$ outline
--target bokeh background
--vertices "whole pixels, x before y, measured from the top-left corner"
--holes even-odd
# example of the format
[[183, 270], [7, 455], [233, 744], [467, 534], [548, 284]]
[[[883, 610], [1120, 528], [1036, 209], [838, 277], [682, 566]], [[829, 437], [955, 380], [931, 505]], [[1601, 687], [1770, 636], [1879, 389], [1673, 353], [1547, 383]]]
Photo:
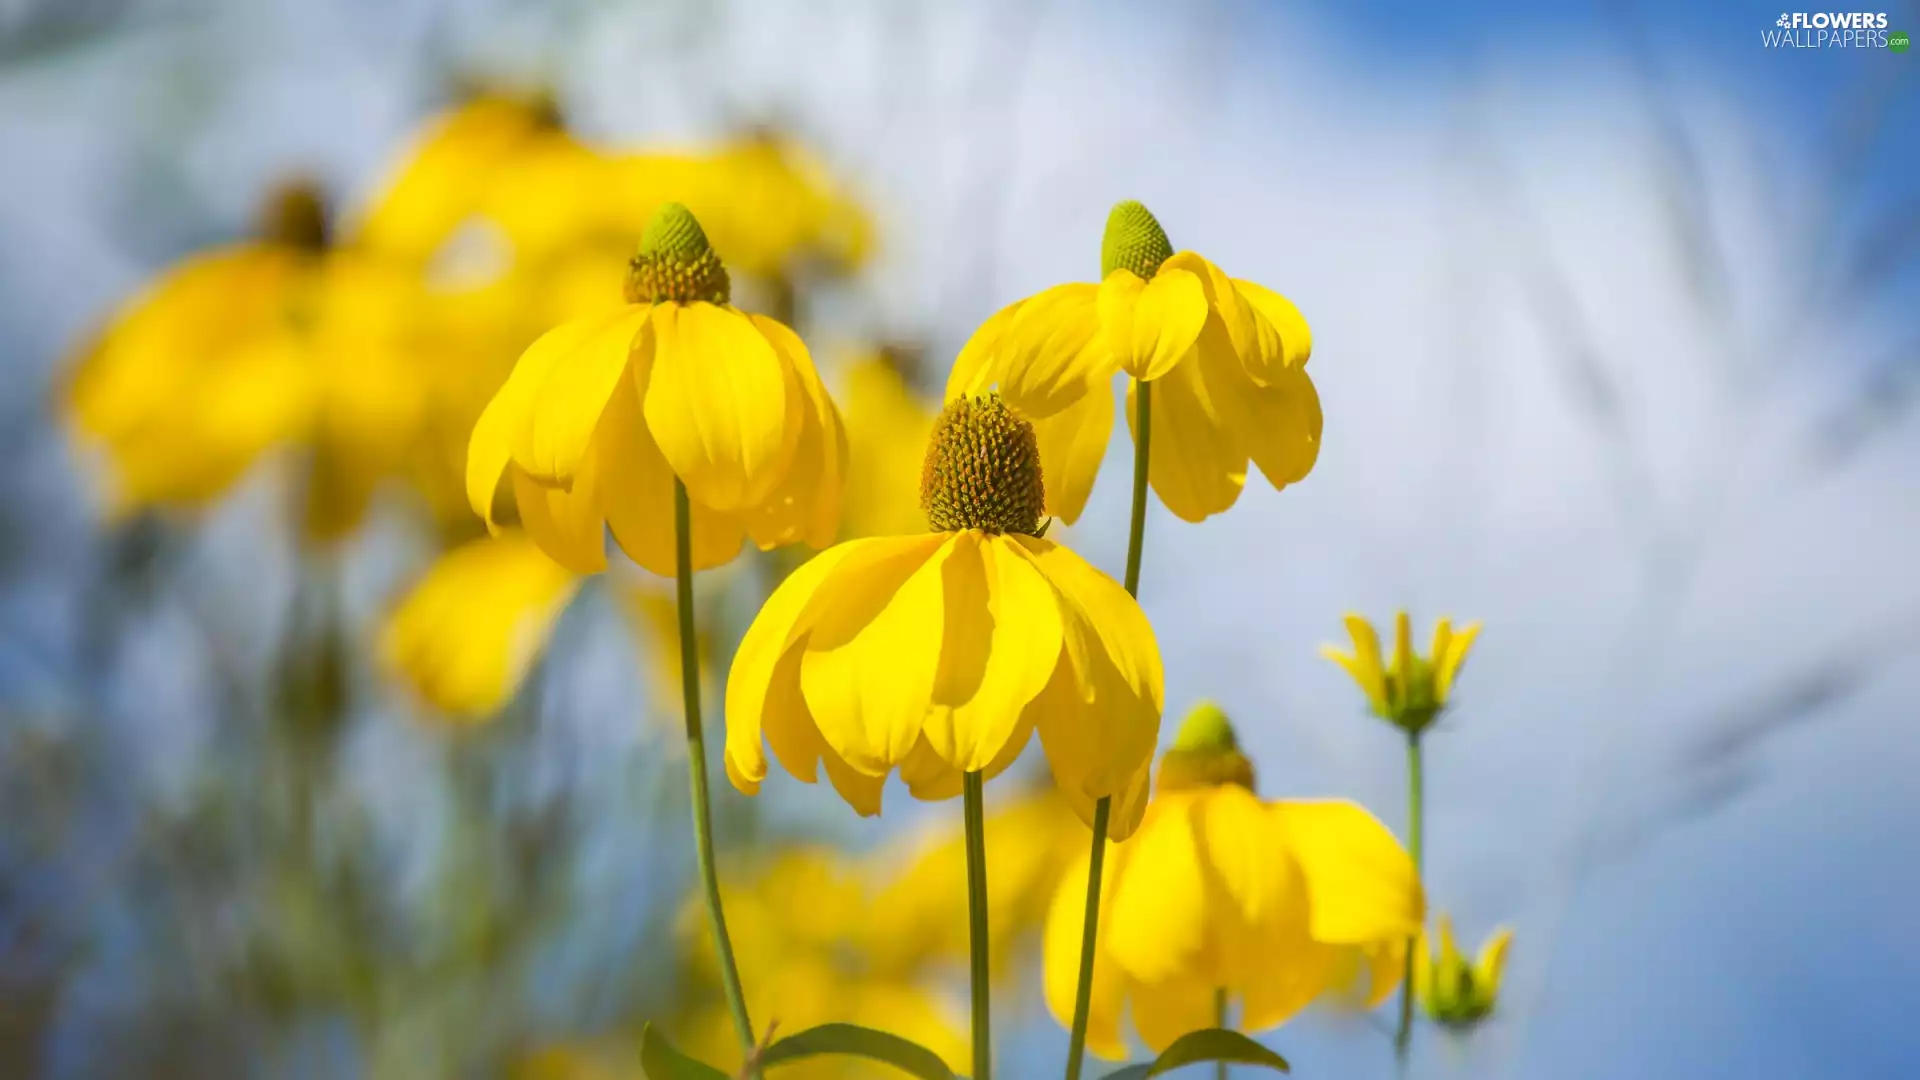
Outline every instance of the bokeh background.
[[[1915, 771], [1920, 769], [1920, 469], [1920, 195], [1913, 54], [1762, 47], [1779, 11], [1756, 4], [1059, 3], [233, 0], [0, 1], [0, 1076], [637, 1076], [628, 1039], [690, 992], [680, 913], [693, 873], [684, 820], [684, 743], [651, 651], [611, 585], [582, 588], [513, 706], [485, 725], [447, 724], [377, 658], [377, 628], [435, 555], [418, 497], [392, 484], [329, 559], [344, 655], [314, 644], [304, 542], [286, 512], [298, 455], [272, 454], [202, 511], [110, 516], [104, 470], [62, 413], [66, 382], [90, 336], [153, 275], [195, 250], [245, 237], [272, 185], [302, 175], [347, 208], [375, 200], [425, 122], [479, 85], [547, 96], [583, 142], [630, 149], [712, 147], [753, 132], [791, 141], [871, 223], [871, 252], [803, 282], [794, 316], [838, 392], [861, 355], [890, 344], [919, 392], [936, 398], [954, 350], [997, 307], [1054, 283], [1093, 279], [1106, 208], [1125, 197], [1151, 205], [1179, 245], [1291, 296], [1313, 324], [1327, 433], [1317, 469], [1283, 494], [1255, 481], [1230, 513], [1194, 527], [1152, 508], [1142, 598], [1167, 655], [1169, 713], [1209, 696], [1233, 713], [1268, 795], [1354, 797], [1392, 824], [1404, 819], [1400, 746], [1315, 648], [1340, 638], [1344, 610], [1485, 620], [1447, 725], [1429, 739], [1428, 893], [1472, 938], [1509, 923], [1517, 936], [1499, 1015], [1468, 1037], [1422, 1036], [1414, 1073], [1484, 1077], [1894, 1077], [1920, 1075]], [[892, 790], [877, 821], [777, 772], [758, 801], [716, 793], [731, 873], [807, 842], [873, 858], [960, 817]], [[1384, 1021], [1325, 1007], [1267, 1036], [1304, 1077], [1392, 1075]], [[1056, 1069], [1066, 1037], [1017, 978], [1001, 1011], [1004, 1074]], [[1125, 551], [1124, 438], [1069, 542], [1115, 572]], [[286, 694], [318, 678], [349, 689], [318, 751]], [[802, 882], [768, 902], [800, 908], [828, 895]]]

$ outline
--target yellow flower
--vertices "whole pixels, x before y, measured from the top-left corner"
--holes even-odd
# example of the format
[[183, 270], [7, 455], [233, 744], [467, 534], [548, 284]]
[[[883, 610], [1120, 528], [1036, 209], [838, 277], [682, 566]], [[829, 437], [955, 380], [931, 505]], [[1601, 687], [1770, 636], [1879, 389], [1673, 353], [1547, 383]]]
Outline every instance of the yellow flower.
[[[1106, 450], [1113, 420], [1112, 379], [1117, 372], [1152, 382], [1149, 480], [1169, 511], [1194, 522], [1233, 506], [1244, 483], [1250, 458], [1277, 489], [1306, 477], [1317, 457], [1322, 421], [1317, 393], [1305, 370], [1312, 347], [1309, 327], [1291, 302], [1261, 285], [1230, 277], [1198, 254], [1174, 251], [1156, 219], [1138, 202], [1116, 204], [1105, 231], [1102, 283], [1060, 285], [1003, 308], [978, 330], [957, 359], [946, 390], [949, 398], [997, 386], [1012, 405], [1034, 419], [1050, 483], [1048, 511], [1072, 523], [1083, 509]], [[1129, 382], [1129, 424], [1136, 412]]]
[[1496, 1005], [1513, 931], [1507, 927], [1496, 930], [1483, 945], [1477, 958], [1470, 965], [1456, 946], [1449, 917], [1442, 915], [1437, 919], [1440, 942], [1437, 956], [1431, 950], [1431, 944], [1423, 930], [1415, 954], [1414, 991], [1421, 1006], [1435, 1021], [1453, 1028], [1470, 1028], [1490, 1016]]
[[415, 311], [421, 296], [415, 278], [365, 254], [327, 247], [327, 225], [316, 193], [294, 185], [275, 195], [260, 239], [192, 257], [167, 273], [117, 315], [79, 361], [67, 390], [68, 406], [80, 438], [103, 449], [112, 468], [111, 509], [118, 514], [154, 506], [198, 506], [221, 496], [266, 453], [284, 446], [309, 451], [304, 524], [310, 534], [325, 539], [355, 527], [377, 483], [407, 473], [426, 411], [427, 389]]
[[[1342, 949], [1408, 938], [1420, 928], [1425, 902], [1412, 861], [1387, 828], [1356, 804], [1338, 800], [1262, 801], [1251, 790], [1252, 773], [1221, 710], [1204, 705], [1189, 716], [1161, 767], [1158, 790], [1134, 839], [1108, 850], [1087, 1041], [1088, 1049], [1109, 1059], [1126, 1056], [1121, 1016], [1129, 1000], [1137, 1034], [1157, 1052], [1188, 1031], [1215, 1026], [1217, 991], [1239, 1000], [1241, 1029], [1254, 1033], [1279, 1025], [1333, 985]], [[1088, 860], [1083, 856], [1061, 882], [1045, 933], [1045, 987], [1049, 1008], [1064, 1025], [1072, 1016], [1080, 955]]]
[[1414, 734], [1425, 730], [1446, 707], [1454, 681], [1481, 627], [1476, 620], [1455, 632], [1449, 619], [1443, 618], [1436, 623], [1428, 655], [1416, 655], [1412, 645], [1410, 616], [1403, 610], [1396, 614], [1396, 636], [1392, 656], [1384, 665], [1377, 632], [1364, 617], [1350, 612], [1344, 619], [1355, 649], [1350, 655], [1331, 645], [1322, 647], [1321, 654], [1346, 670], [1367, 696], [1370, 709], [1378, 716]]
[[[581, 578], [554, 562], [524, 535], [510, 533], [471, 541], [442, 555], [388, 616], [381, 632], [381, 652], [388, 668], [448, 720], [467, 724], [491, 718], [513, 697], [550, 638], [560, 614], [578, 590]], [[680, 709], [679, 632], [672, 594], [654, 585], [619, 581], [614, 588], [639, 646], [647, 683], [663, 716]]]
[[844, 538], [896, 535], [917, 531], [925, 522], [917, 501], [917, 480], [921, 457], [937, 411], [909, 386], [885, 351], [855, 360], [846, 370], [842, 401], [849, 448], [842, 532]]
[[727, 688], [727, 769], [737, 788], [753, 794], [768, 771], [762, 736], [790, 774], [813, 783], [822, 762], [837, 791], [862, 815], [878, 814], [885, 777], [897, 766], [915, 797], [940, 800], [961, 793], [963, 772], [998, 773], [1011, 763], [1037, 728], [1057, 782], [1085, 821], [1097, 799], [1121, 795], [1114, 835], [1128, 835], [1141, 812], [1161, 707], [1162, 675], [1157, 645], [1142, 611], [1120, 586], [1069, 550], [1041, 537], [1043, 490], [1033, 429], [994, 395], [952, 402], [937, 422], [922, 472], [922, 502], [934, 533], [843, 542], [798, 568], [771, 596], [739, 644]]
[[581, 574], [603, 570], [605, 526], [636, 563], [665, 577], [675, 573], [673, 481], [683, 481], [690, 501], [694, 569], [710, 568], [731, 561], [748, 535], [763, 548], [798, 541], [824, 547], [837, 531], [845, 444], [839, 418], [798, 335], [772, 319], [733, 309], [728, 278], [695, 219], [682, 205], [668, 204], [650, 222], [633, 265], [627, 305], [557, 327], [530, 346], [473, 428], [467, 465], [468, 503], [494, 527], [493, 500], [506, 478], [525, 529], [553, 559]]
[[[750, 1015], [786, 1036], [829, 1021], [852, 1023], [892, 1032], [928, 1047], [955, 1069], [964, 1069], [969, 1057], [963, 1020], [919, 971], [889, 966], [866, 950], [859, 930], [873, 911], [864, 880], [828, 850], [800, 847], [780, 854], [745, 882], [731, 878], [721, 890]], [[740, 1043], [719, 990], [718, 970], [703, 906], [697, 899], [684, 908], [681, 929], [685, 985], [679, 997], [682, 1013], [669, 1025], [684, 1051], [733, 1075], [740, 1065]], [[890, 1066], [823, 1057], [784, 1068], [781, 1074], [811, 1080], [897, 1076]]]

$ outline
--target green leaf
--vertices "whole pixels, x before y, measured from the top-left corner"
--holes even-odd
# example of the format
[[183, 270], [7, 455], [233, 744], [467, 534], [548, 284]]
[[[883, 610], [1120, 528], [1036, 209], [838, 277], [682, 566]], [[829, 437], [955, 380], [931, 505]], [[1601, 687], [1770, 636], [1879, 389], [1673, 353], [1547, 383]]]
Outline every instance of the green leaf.
[[830, 1023], [799, 1032], [773, 1043], [761, 1056], [761, 1064], [767, 1068], [819, 1055], [833, 1054], [863, 1057], [885, 1063], [921, 1080], [959, 1080], [937, 1054], [907, 1039], [885, 1032], [846, 1023]]
[[1186, 1065], [1211, 1061], [1263, 1066], [1281, 1072], [1290, 1072], [1290, 1066], [1283, 1057], [1242, 1034], [1224, 1029], [1214, 1028], [1191, 1032], [1176, 1040], [1152, 1062], [1128, 1066], [1107, 1075], [1103, 1080], [1147, 1080]]
[[640, 1057], [642, 1066], [648, 1080], [732, 1080], [725, 1073], [680, 1052], [648, 1024], [643, 1028]]

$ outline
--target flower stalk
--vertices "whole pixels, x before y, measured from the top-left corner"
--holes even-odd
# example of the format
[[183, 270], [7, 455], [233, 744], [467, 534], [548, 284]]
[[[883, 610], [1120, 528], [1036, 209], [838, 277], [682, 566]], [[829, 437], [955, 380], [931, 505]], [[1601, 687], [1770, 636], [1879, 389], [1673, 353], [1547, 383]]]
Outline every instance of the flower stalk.
[[[751, 1062], [757, 1046], [725, 920], [715, 863], [704, 735], [701, 712], [698, 644], [694, 624], [690, 502], [686, 487], [677, 477], [674, 483], [676, 563], [676, 593], [691, 804], [698, 866], [725, 994], [746, 1057]], [[757, 1077], [759, 1069], [750, 1067], [748, 1075]]]
[[[1421, 731], [1409, 729], [1407, 736], [1408, 799], [1409, 806], [1408, 849], [1417, 874], [1422, 868], [1424, 782]], [[1409, 939], [1403, 976], [1398, 1024], [1395, 1037], [1396, 1058], [1404, 1075], [1410, 1053], [1414, 1004], [1414, 978], [1415, 950], [1421, 946], [1418, 936]]]
[[964, 773], [963, 785], [965, 848], [968, 890], [973, 1078], [977, 1080], [991, 1080], [989, 940], [984, 824], [983, 776], [978, 770]]
[[[1102, 879], [1112, 800], [1111, 796], [1100, 798], [1095, 808], [1081, 951], [1066, 1073], [1067, 1080], [1079, 1080], [1084, 1061], [1102, 890]], [[1151, 423], [1151, 381], [1136, 380], [1134, 397], [1136, 402], [1134, 471], [1127, 560], [1123, 585], [1128, 593], [1137, 600], [1143, 548], [1148, 485]]]

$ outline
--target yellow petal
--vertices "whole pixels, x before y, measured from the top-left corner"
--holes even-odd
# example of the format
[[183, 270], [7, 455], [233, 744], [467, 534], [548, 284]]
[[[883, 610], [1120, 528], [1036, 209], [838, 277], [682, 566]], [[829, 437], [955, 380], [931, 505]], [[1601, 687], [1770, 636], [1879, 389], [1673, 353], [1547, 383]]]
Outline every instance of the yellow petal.
[[918, 502], [921, 465], [933, 425], [934, 412], [886, 358], [876, 357], [858, 360], [845, 372], [844, 423], [848, 446], [844, 506], [844, 536], [895, 535], [923, 531], [927, 522]]
[[[536, 371], [544, 369], [544, 377], [529, 393], [520, 423], [509, 431], [513, 462], [532, 478], [544, 484], [569, 485], [578, 472], [605, 409], [617, 390], [625, 390], [629, 360], [637, 336], [648, 319], [647, 305], [627, 307], [565, 325], [537, 340], [520, 362], [531, 363]], [[551, 352], [551, 357], [534, 357], [536, 351]]]
[[1137, 983], [1132, 987], [1132, 1011], [1135, 1027], [1144, 1043], [1157, 1055], [1184, 1034], [1216, 1026], [1215, 986], [1194, 978], [1175, 977], [1155, 984]]
[[[1074, 1015], [1085, 924], [1085, 909], [1090, 857], [1082, 854], [1062, 877], [1050, 906], [1043, 939], [1043, 986], [1048, 1008], [1061, 1026], [1070, 1028]], [[1108, 1060], [1122, 1060], [1128, 1053], [1121, 1025], [1127, 978], [1104, 949], [1114, 888], [1126, 871], [1127, 848], [1109, 848], [1103, 873], [1102, 916], [1096, 930], [1095, 957], [1086, 1036], [1087, 1051]]]
[[1130, 270], [1116, 270], [1099, 285], [1098, 307], [1101, 326], [1111, 354], [1121, 369], [1135, 378], [1153, 380], [1165, 376], [1187, 356], [1207, 319], [1209, 308], [1201, 280], [1188, 270], [1164, 268], [1146, 283]]
[[1129, 858], [1127, 874], [1116, 886], [1110, 914], [1103, 922], [1109, 954], [1129, 978], [1137, 982], [1154, 983], [1189, 976], [1214, 977], [1218, 962], [1218, 943], [1211, 931], [1206, 873], [1197, 842], [1193, 792], [1164, 792], [1149, 807], [1140, 829], [1124, 846]]
[[942, 571], [951, 549], [951, 538], [941, 533], [871, 542], [881, 558], [843, 565], [820, 588], [822, 602], [809, 634], [801, 664], [801, 688], [822, 737], [855, 769], [869, 776], [881, 777], [906, 757], [918, 739], [931, 701], [939, 662], [943, 624]]
[[496, 490], [529, 423], [531, 413], [549, 376], [605, 321], [629, 309], [623, 308], [561, 325], [540, 336], [519, 358], [504, 384], [483, 409], [473, 428], [467, 456], [466, 487], [470, 507], [493, 527], [492, 511]]
[[1107, 337], [1101, 333], [1102, 323], [1098, 303], [1099, 287], [1087, 284], [1068, 284], [1050, 288], [1027, 300], [1003, 329], [996, 347], [999, 353], [999, 388], [1009, 403], [1031, 418], [1048, 418], [1078, 399], [1089, 383], [1109, 381], [1117, 365]]
[[840, 526], [841, 500], [848, 454], [847, 437], [837, 412], [799, 336], [782, 324], [759, 314], [748, 317], [794, 373], [804, 394], [800, 433], [785, 475], [757, 510], [746, 518], [748, 530], [762, 549], [801, 541], [820, 549], [831, 543]]
[[1306, 477], [1317, 460], [1323, 421], [1317, 392], [1303, 367], [1275, 365], [1266, 384], [1256, 384], [1228, 343], [1223, 323], [1217, 317], [1209, 320], [1195, 352], [1210, 400], [1216, 403], [1238, 446], [1247, 452], [1277, 490]]
[[949, 401], [957, 397], [982, 393], [998, 385], [1003, 378], [1005, 353], [1001, 346], [1002, 338], [1017, 313], [1027, 301], [1017, 301], [1000, 309], [977, 329], [961, 349], [952, 367], [943, 398]]
[[435, 707], [457, 718], [482, 718], [497, 712], [516, 690], [551, 633], [558, 616], [575, 591], [578, 579], [546, 556], [524, 536], [512, 535], [473, 541], [440, 557], [389, 616], [380, 635], [383, 659]]
[[1423, 926], [1420, 932], [1413, 941], [1412, 990], [1417, 1001], [1431, 1008], [1435, 987], [1435, 963], [1429, 936]]
[[[1181, 364], [1151, 385], [1152, 423], [1149, 469], [1150, 482], [1166, 507], [1181, 519], [1196, 523], [1233, 506], [1244, 484], [1248, 460], [1203, 381], [1200, 364]], [[1129, 384], [1128, 407], [1130, 430], [1137, 410], [1137, 385]]]
[[1232, 280], [1214, 264], [1191, 251], [1176, 252], [1163, 265], [1162, 270], [1178, 268], [1192, 272], [1202, 283], [1209, 306], [1227, 334], [1233, 363], [1252, 384], [1264, 387], [1285, 364], [1284, 351], [1279, 331], [1239, 291]]
[[1245, 301], [1277, 331], [1281, 341], [1283, 358], [1286, 365], [1293, 368], [1303, 368], [1310, 358], [1312, 345], [1311, 330], [1293, 302], [1265, 287], [1243, 279], [1233, 279], [1233, 284]]
[[1441, 704], [1445, 703], [1450, 695], [1451, 687], [1481, 628], [1481, 624], [1477, 621], [1465, 625], [1450, 637], [1444, 655], [1437, 653], [1433, 656], [1436, 701]]
[[1346, 670], [1367, 696], [1370, 705], [1377, 714], [1386, 715], [1388, 708], [1379, 641], [1375, 630], [1364, 617], [1354, 613], [1349, 613], [1343, 618], [1354, 645], [1354, 653], [1350, 655], [1342, 653], [1332, 646], [1324, 646], [1321, 651], [1324, 657], [1338, 663]]
[[1492, 1004], [1497, 997], [1502, 983], [1507, 954], [1514, 934], [1511, 928], [1503, 927], [1496, 930], [1484, 944], [1475, 962], [1473, 970], [1475, 990], [1486, 1004]]
[[1316, 940], [1332, 944], [1357, 944], [1408, 937], [1417, 932], [1424, 918], [1424, 895], [1412, 859], [1391, 832], [1361, 806], [1342, 800], [1283, 800], [1270, 805], [1286, 847], [1303, 871], [1311, 904], [1310, 930]]
[[[1108, 838], [1116, 843], [1129, 839], [1139, 828], [1151, 799], [1152, 762], [1149, 758], [1128, 779], [1120, 792], [1112, 796], [1109, 813]], [[1056, 769], [1053, 773], [1057, 789], [1080, 820], [1091, 827], [1097, 810], [1097, 800], [1080, 791], [1075, 776], [1064, 775]], [[1075, 693], [1072, 677], [1067, 676], [1062, 679], [1058, 689], [1065, 693]], [[1056, 687], [1051, 683], [1043, 698], [1056, 692]]]
[[1089, 383], [1083, 395], [1052, 415], [1033, 422], [1041, 460], [1047, 513], [1071, 524], [1079, 520], [1110, 443], [1115, 407], [1110, 378]]
[[[941, 801], [957, 797], [963, 793], [964, 773], [950, 763], [936, 751], [924, 732], [900, 767], [900, 774], [914, 798], [926, 801]], [[1011, 766], [1030, 741], [1034, 729], [1029, 714], [1023, 713], [999, 753], [983, 770], [983, 779], [990, 781]]]
[[[619, 545], [636, 563], [656, 575], [671, 578], [677, 575], [674, 475], [643, 420], [637, 394], [619, 393], [610, 401], [593, 448], [593, 478], [597, 499]], [[690, 552], [693, 571], [713, 568], [731, 561], [741, 549], [744, 531], [737, 516], [715, 511], [690, 496]]]
[[782, 479], [800, 435], [804, 394], [794, 373], [751, 320], [731, 308], [698, 302], [655, 304], [649, 324], [652, 334], [651, 371], [643, 393], [646, 423], [662, 453], [696, 500], [723, 513], [756, 507]]
[[1390, 663], [1390, 667], [1402, 695], [1409, 695], [1412, 682], [1415, 654], [1412, 644], [1410, 615], [1402, 609], [1395, 614], [1395, 641]]
[[925, 723], [925, 737], [933, 751], [962, 773], [981, 770], [997, 757], [1015, 730], [1025, 707], [1046, 686], [1061, 654], [1061, 614], [1056, 592], [1016, 542], [1007, 537], [963, 531], [954, 538], [942, 567], [944, 627], [941, 633], [939, 666]]
[[[764, 731], [787, 769], [804, 782], [817, 781], [818, 746], [825, 746], [815, 733], [811, 742], [804, 733], [813, 731], [813, 722], [798, 688], [799, 639], [810, 627], [808, 612], [818, 606], [819, 587], [850, 557], [863, 563], [872, 558], [878, 541], [856, 541], [831, 548], [798, 567], [773, 591], [743, 635], [732, 660], [725, 691], [726, 762], [736, 785], [752, 795], [768, 768], [761, 744]], [[787, 738], [783, 753], [783, 740], [772, 737], [776, 728]]]
[[516, 465], [509, 469], [515, 500], [525, 532], [555, 561], [575, 573], [589, 575], [605, 570], [605, 523], [599, 508], [592, 473], [583, 473], [576, 477], [570, 490], [537, 483]]
[[1055, 776], [1067, 788], [1090, 800], [1126, 791], [1143, 762], [1150, 761], [1157, 740], [1163, 697], [1162, 663], [1153, 631], [1140, 607], [1121, 586], [1067, 548], [1043, 539], [1023, 536], [1015, 538], [1058, 593], [1064, 641], [1078, 694], [1048, 695], [1036, 724]]

